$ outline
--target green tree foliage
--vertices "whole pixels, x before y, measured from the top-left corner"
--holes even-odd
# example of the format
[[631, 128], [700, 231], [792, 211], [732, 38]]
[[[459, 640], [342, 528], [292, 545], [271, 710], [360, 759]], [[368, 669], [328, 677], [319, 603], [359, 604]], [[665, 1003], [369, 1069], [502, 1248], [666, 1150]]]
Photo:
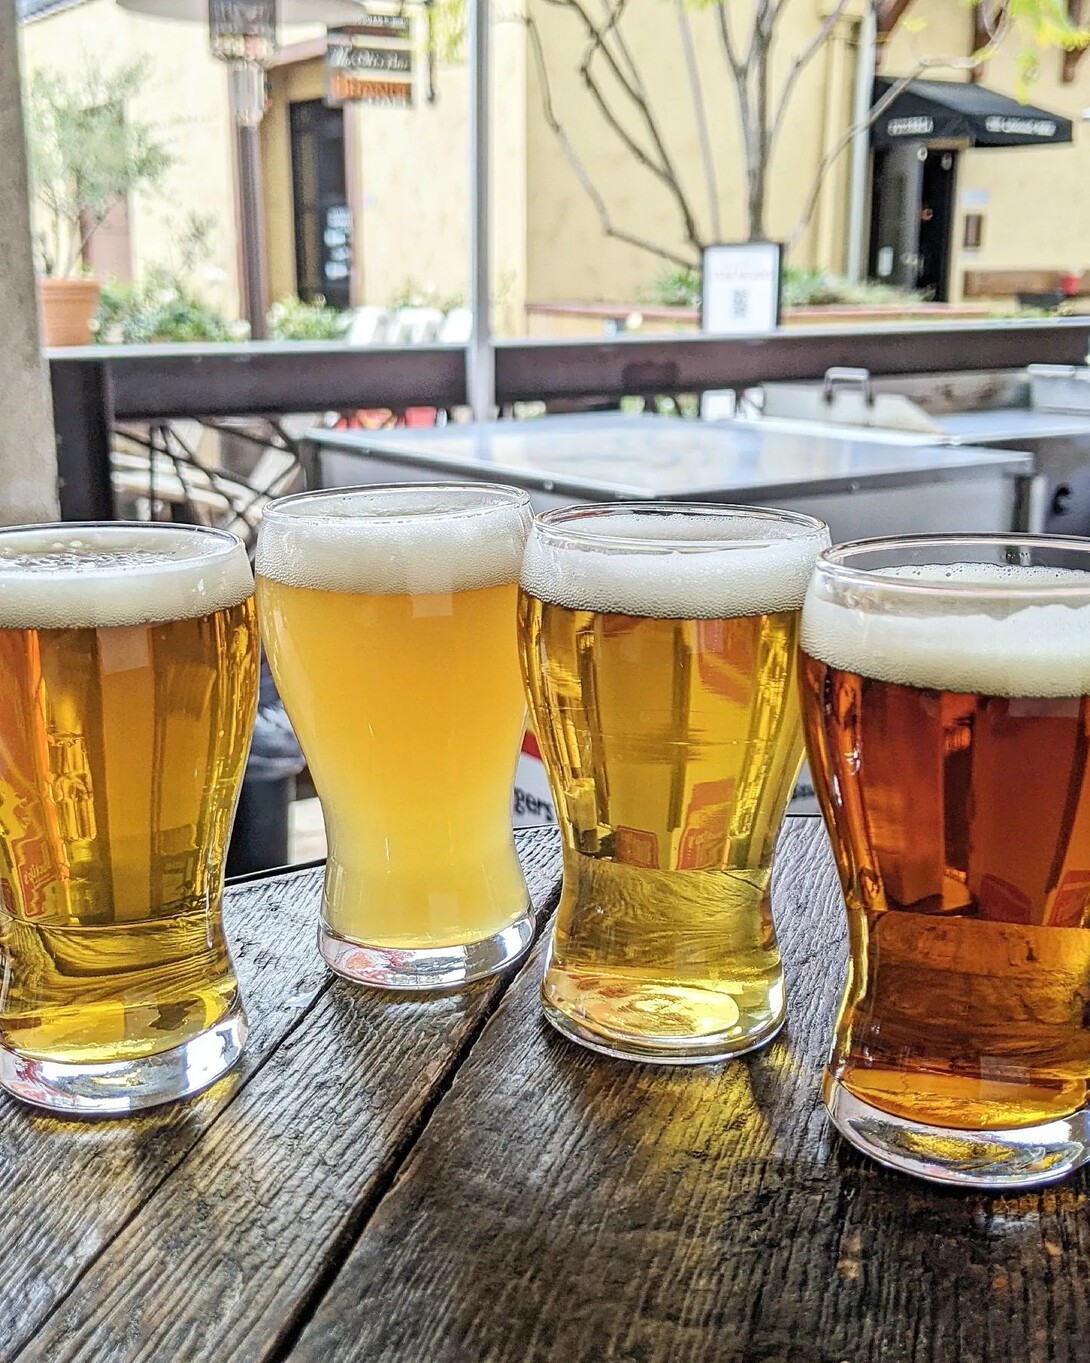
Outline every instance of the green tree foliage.
[[27, 97], [27, 130], [32, 194], [38, 206], [36, 243], [39, 267], [47, 274], [67, 275], [80, 267], [87, 242], [112, 210], [132, 194], [157, 188], [174, 159], [156, 126], [133, 116], [128, 102], [144, 88], [150, 76], [146, 62], [135, 61], [105, 71], [89, 61], [77, 61], [72, 75], [37, 72], [30, 79]]
[[[1021, 38], [1020, 66], [1024, 85], [1030, 84], [1038, 78], [1042, 52], [1057, 48], [1067, 51], [1077, 51], [1090, 44], [1090, 29], [1074, 20], [1067, 0], [1006, 0], [1006, 12], [1013, 27]], [[990, 0], [977, 0], [983, 6]]]

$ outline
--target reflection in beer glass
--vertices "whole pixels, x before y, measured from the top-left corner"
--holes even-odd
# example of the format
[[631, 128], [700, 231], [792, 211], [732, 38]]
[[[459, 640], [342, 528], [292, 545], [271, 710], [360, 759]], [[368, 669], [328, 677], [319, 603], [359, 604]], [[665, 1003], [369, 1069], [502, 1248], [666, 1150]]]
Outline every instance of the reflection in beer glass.
[[934, 1181], [1013, 1189], [1060, 1178], [1090, 1156], [1090, 745], [1090, 541], [1009, 536], [947, 536], [847, 544], [821, 556], [802, 614], [801, 667], [808, 749], [815, 785], [835, 850], [848, 910], [852, 959], [825, 1081], [825, 1100], [833, 1121], [850, 1141], [884, 1163]]
[[771, 1039], [784, 1018], [783, 973], [768, 899], [773, 848], [801, 761], [802, 739], [794, 664], [799, 611], [814, 560], [829, 538], [823, 523], [806, 517], [756, 509], [672, 504], [583, 506], [549, 513], [534, 523], [522, 572], [519, 611], [522, 663], [534, 730], [548, 771], [564, 843], [564, 887], [553, 930], [543, 988], [545, 1015], [564, 1034], [608, 1055], [690, 1064], [738, 1055]]
[[0, 531], [0, 950], [0, 1085], [25, 1100], [66, 1113], [121, 1113], [178, 1098], [211, 1083], [241, 1055], [246, 1025], [220, 915], [226, 847], [250, 741], [257, 691], [257, 639], [252, 576], [243, 545], [234, 535], [199, 528], [119, 523], [50, 525]]
[[527, 891], [514, 847], [511, 817], [512, 786], [525, 717], [514, 626], [518, 574], [531, 513], [525, 492], [491, 485], [413, 484], [329, 491], [281, 499], [266, 509], [259, 539], [257, 589], [263, 637], [275, 679], [307, 760], [323, 809], [329, 846], [320, 932], [320, 950], [334, 970], [361, 983], [401, 989], [448, 987], [492, 974], [525, 952], [532, 934]]

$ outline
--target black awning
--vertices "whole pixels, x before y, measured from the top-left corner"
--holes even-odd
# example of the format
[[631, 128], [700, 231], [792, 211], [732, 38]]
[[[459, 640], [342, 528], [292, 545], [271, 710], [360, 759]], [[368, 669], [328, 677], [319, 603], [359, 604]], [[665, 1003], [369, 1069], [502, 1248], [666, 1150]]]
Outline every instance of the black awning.
[[[1072, 121], [975, 84], [948, 81], [912, 80], [872, 125], [871, 142], [876, 147], [889, 147], [899, 143], [962, 140], [978, 147], [997, 147], [1062, 144], [1072, 142]], [[873, 103], [877, 103], [895, 82], [880, 76], [875, 82]]]

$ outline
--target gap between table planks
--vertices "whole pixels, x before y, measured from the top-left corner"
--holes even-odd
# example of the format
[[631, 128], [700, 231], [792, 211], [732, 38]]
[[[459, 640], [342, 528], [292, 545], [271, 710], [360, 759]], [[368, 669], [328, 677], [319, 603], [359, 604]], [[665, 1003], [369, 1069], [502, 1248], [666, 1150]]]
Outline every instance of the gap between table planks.
[[789, 819], [778, 853], [774, 905], [789, 981], [788, 1026], [770, 1048], [729, 1066], [665, 1069], [606, 1060], [562, 1040], [540, 1019], [536, 967], [524, 970], [500, 1004], [301, 1336], [287, 1363], [786, 1363], [1085, 1363], [1090, 1335], [1090, 1240], [1085, 1173], [1054, 1189], [1007, 1200], [940, 1189], [889, 1172], [862, 1158], [828, 1129], [820, 1102], [819, 1081], [842, 975], [845, 946], [844, 912], [831, 854], [819, 820]]
[[[225, 919], [252, 1026], [244, 1066], [196, 1099], [136, 1119], [83, 1123], [58, 1121], [8, 1099], [0, 1113], [0, 1204], [5, 1232], [0, 1259], [0, 1355], [5, 1360], [168, 1360], [268, 1358], [352, 1242], [356, 1228], [388, 1182], [514, 972], [456, 993], [430, 997], [381, 995], [332, 978], [314, 945], [322, 872], [309, 870], [228, 889]], [[531, 830], [515, 835], [540, 925], [553, 906], [559, 883], [559, 851], [553, 830]]]

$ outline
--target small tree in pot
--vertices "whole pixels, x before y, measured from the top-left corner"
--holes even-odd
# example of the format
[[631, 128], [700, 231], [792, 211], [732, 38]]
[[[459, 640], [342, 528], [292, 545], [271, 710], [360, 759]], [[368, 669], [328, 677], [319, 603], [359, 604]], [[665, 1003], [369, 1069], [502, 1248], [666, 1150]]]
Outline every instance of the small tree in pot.
[[92, 237], [113, 210], [136, 192], [156, 189], [174, 159], [153, 125], [130, 116], [127, 103], [143, 88], [148, 77], [146, 64], [138, 60], [105, 72], [86, 61], [77, 77], [37, 71], [30, 80], [27, 101], [27, 129], [32, 197], [35, 205], [34, 231], [46, 345], [87, 344], [99, 287], [87, 270], [86, 249]]

